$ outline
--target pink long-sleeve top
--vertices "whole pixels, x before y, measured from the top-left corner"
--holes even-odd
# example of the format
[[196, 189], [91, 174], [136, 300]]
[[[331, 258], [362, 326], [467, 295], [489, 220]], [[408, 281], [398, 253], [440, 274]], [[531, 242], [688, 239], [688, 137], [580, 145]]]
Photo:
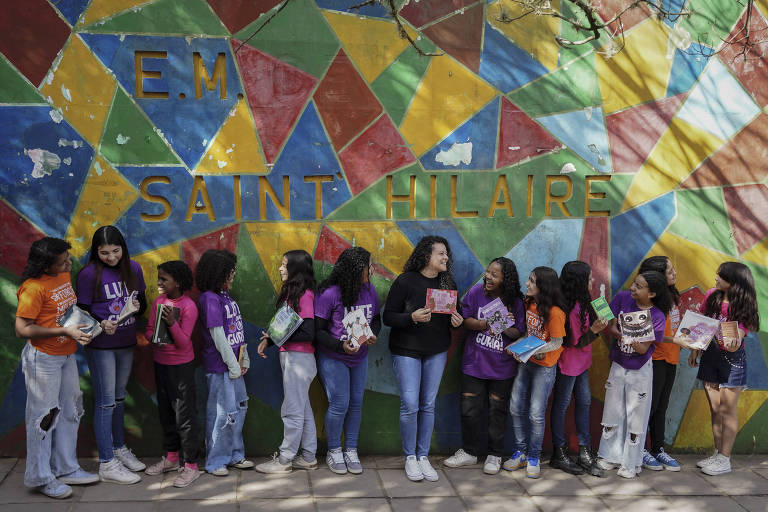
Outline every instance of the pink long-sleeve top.
[[[151, 311], [157, 311], [157, 304], [167, 304], [180, 309], [179, 317], [169, 329], [170, 334], [173, 340], [173, 344], [161, 345], [153, 345], [153, 356], [156, 363], [167, 365], [178, 365], [188, 363], [194, 359], [194, 351], [191, 338], [198, 315], [197, 307], [194, 301], [185, 295], [175, 299], [170, 299], [164, 294], [157, 297], [154, 302]], [[155, 325], [155, 314], [150, 314], [145, 334], [148, 340], [151, 340]]]

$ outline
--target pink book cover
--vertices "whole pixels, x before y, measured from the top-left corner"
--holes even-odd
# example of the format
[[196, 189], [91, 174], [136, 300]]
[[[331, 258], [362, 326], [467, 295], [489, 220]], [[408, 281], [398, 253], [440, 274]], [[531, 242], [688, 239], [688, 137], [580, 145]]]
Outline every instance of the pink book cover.
[[458, 294], [457, 290], [432, 289], [427, 289], [426, 300], [426, 307], [430, 309], [434, 313], [450, 314], [456, 311], [456, 309]]

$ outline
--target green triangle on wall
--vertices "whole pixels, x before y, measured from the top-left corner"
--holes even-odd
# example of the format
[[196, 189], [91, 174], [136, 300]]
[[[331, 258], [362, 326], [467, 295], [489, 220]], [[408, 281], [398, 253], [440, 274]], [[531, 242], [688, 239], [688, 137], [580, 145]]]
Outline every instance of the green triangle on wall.
[[45, 104], [46, 102], [37, 89], [21, 75], [9, 61], [0, 53], [0, 104]]
[[96, 22], [83, 28], [86, 32], [111, 33], [117, 32], [138, 33], [199, 35], [228, 36], [229, 32], [204, 0], [185, 0], [181, 3], [177, 0], [158, 0], [153, 3], [135, 8], [109, 19]]
[[104, 157], [114, 164], [181, 164], [180, 160], [174, 155], [166, 143], [155, 131], [154, 126], [139, 108], [124, 91], [121, 87], [117, 87], [101, 143], [100, 150]]
[[[372, 89], [386, 109], [395, 125], [399, 126], [405, 115], [412, 99], [432, 58], [419, 55], [415, 48], [409, 45], [394, 62], [390, 64], [372, 84]], [[434, 52], [436, 47], [423, 36], [418, 41], [420, 48], [427, 53]]]
[[668, 231], [683, 238], [735, 257], [738, 256], [733, 236], [727, 208], [721, 188], [706, 188], [690, 190], [676, 190], [677, 217], [668, 227]]
[[239, 305], [244, 319], [258, 326], [266, 327], [275, 312], [275, 302], [277, 295], [260, 258], [254, 247], [244, 222], [239, 229], [236, 253], [238, 264], [238, 269], [233, 286], [233, 293]]

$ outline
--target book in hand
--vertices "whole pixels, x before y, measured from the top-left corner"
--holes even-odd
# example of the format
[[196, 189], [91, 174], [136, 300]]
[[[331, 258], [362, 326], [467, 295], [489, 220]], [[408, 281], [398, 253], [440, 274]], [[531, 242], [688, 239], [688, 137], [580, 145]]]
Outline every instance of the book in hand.
[[650, 310], [641, 310], [633, 312], [620, 314], [619, 319], [620, 329], [622, 334], [621, 343], [625, 345], [630, 345], [634, 342], [643, 342], [654, 341], [655, 337]]
[[529, 336], [511, 344], [506, 347], [506, 351], [509, 353], [517, 354], [518, 358], [523, 362], [527, 362], [534, 353], [547, 342], [535, 336]]
[[447, 314], [451, 314], [456, 311], [458, 295], [457, 290], [433, 289], [428, 287], [426, 294], [426, 308], [430, 309], [432, 313]]
[[137, 297], [138, 291], [133, 291], [129, 296], [118, 314], [118, 317], [116, 321], [117, 324], [120, 324], [132, 315], [138, 312], [138, 307], [135, 306], [134, 301]]
[[509, 318], [507, 309], [499, 297], [479, 308], [479, 311], [488, 323], [491, 334], [495, 336], [499, 335], [508, 328], [514, 325], [512, 319]]
[[162, 316], [164, 308], [170, 308], [175, 319], [178, 320], [180, 313], [180, 309], [167, 304], [157, 304], [157, 308], [155, 314], [155, 324], [152, 336], [150, 342], [159, 345], [164, 345], [173, 343], [173, 340], [171, 336], [167, 325], [163, 319]]
[[739, 337], [738, 328], [738, 322], [733, 321], [720, 322], [720, 327], [721, 335], [723, 339], [728, 338], [735, 339]]
[[601, 296], [590, 302], [599, 320], [608, 321], [614, 319], [615, 317], [609, 305], [604, 296]]
[[86, 345], [97, 336], [103, 332], [103, 330], [99, 322], [94, 319], [90, 314], [73, 304], [66, 310], [59, 320], [61, 326], [66, 327], [81, 326], [85, 323], [85, 327], [80, 327], [81, 331], [88, 334], [91, 334], [91, 338], [86, 342], [81, 344]]
[[369, 338], [374, 336], [366, 317], [363, 309], [354, 309], [345, 315], [342, 321], [352, 348], [358, 348], [360, 345], [360, 338]]
[[676, 332], [674, 337], [683, 337], [687, 339], [688, 344], [690, 349], [705, 350], [710, 342], [717, 333], [721, 323], [717, 320], [695, 312], [691, 310], [687, 310], [684, 315]]
[[279, 347], [283, 345], [286, 340], [296, 331], [304, 320], [285, 302], [275, 314], [270, 321], [267, 330], [268, 335], [275, 345]]

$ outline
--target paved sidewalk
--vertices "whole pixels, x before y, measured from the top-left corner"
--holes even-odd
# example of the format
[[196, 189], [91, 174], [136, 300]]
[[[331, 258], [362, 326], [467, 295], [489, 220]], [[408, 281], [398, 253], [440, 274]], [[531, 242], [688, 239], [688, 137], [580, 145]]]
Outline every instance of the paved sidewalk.
[[[768, 511], [768, 455], [734, 457], [734, 472], [714, 478], [701, 474], [695, 466], [697, 456], [685, 455], [679, 457], [684, 469], [680, 473], [644, 471], [638, 478], [628, 480], [617, 477], [614, 472], [604, 479], [588, 476], [575, 477], [542, 465], [542, 477], [538, 480], [527, 479], [523, 470], [491, 476], [483, 475], [480, 465], [467, 468], [453, 469], [441, 467], [442, 457], [431, 458], [441, 476], [438, 482], [413, 483], [406, 480], [399, 457], [363, 457], [365, 472], [361, 475], [334, 475], [326, 467], [312, 472], [299, 471], [283, 476], [267, 476], [251, 471], [232, 470], [228, 477], [215, 477], [206, 474], [185, 490], [172, 487], [173, 474], [151, 477], [144, 475], [140, 483], [130, 486], [103, 483], [76, 487], [72, 497], [65, 500], [52, 500], [23, 487], [24, 459], [0, 459], [0, 511], [5, 512], [27, 511], [162, 512], [201, 510], [208, 512], [267, 511], [348, 511], [373, 512], [406, 511], [487, 511], [512, 510], [516, 512], [565, 510], [569, 512], [614, 510], [627, 511], [672, 510], [676, 512], [731, 511]], [[84, 469], [93, 470], [97, 464], [91, 460], [83, 460]]]

